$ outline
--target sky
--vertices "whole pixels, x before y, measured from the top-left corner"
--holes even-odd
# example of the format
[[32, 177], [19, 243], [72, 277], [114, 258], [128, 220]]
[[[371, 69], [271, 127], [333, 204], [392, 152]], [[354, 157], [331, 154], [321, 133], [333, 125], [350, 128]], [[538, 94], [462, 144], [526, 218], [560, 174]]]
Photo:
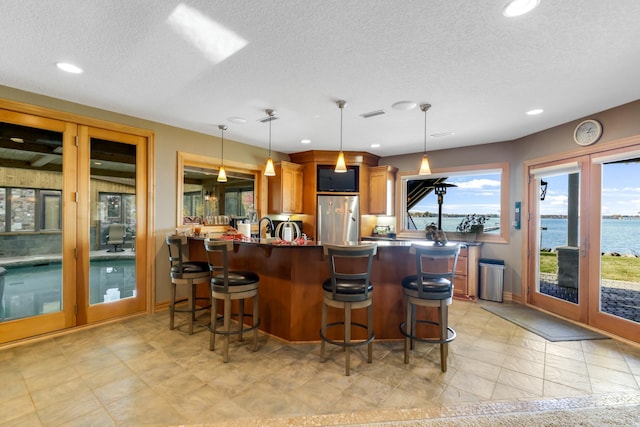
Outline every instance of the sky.
[[[602, 182], [602, 215], [640, 215], [640, 163], [632, 162], [630, 163], [611, 163], [603, 165]], [[542, 215], [567, 214], [567, 178], [565, 174], [560, 176], [547, 177], [543, 179], [548, 182], [547, 194], [544, 201], [540, 203], [540, 211]]]
[[[443, 200], [443, 214], [500, 214], [500, 173], [486, 175], [466, 176], [452, 176], [446, 179], [447, 183], [456, 184], [457, 188], [448, 188]], [[609, 163], [603, 165], [602, 184], [602, 215], [640, 215], [640, 163], [635, 162], [627, 163]], [[563, 175], [544, 177], [548, 184], [545, 200], [540, 202], [540, 215], [566, 215], [568, 198], [567, 185], [567, 174]], [[422, 212], [426, 211], [437, 213], [438, 208], [436, 195], [431, 194], [413, 207], [412, 212]]]
[[[476, 213], [477, 214], [500, 214], [500, 173], [492, 173], [492, 174], [469, 176], [452, 176], [447, 178], [446, 182], [458, 186], [454, 188], [448, 188], [446, 193], [443, 198], [443, 204], [442, 206], [443, 214], [455, 214], [464, 215]], [[416, 205], [412, 210], [416, 212], [429, 212], [438, 213], [437, 197], [431, 194]]]

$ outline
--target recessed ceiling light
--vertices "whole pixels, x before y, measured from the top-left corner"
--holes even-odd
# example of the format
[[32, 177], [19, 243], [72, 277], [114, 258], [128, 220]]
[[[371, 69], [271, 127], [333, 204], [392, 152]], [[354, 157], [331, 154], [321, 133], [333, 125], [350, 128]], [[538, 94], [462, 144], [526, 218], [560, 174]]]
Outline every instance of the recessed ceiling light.
[[311, 142], [311, 140], [309, 139], [302, 139], [300, 142], [303, 144], [310, 144]]
[[393, 104], [392, 103], [392, 108], [405, 111], [410, 110], [416, 107], [418, 103], [411, 101], [400, 101]]
[[536, 115], [540, 114], [545, 110], [541, 109], [532, 109], [534, 110], [527, 111], [526, 114], [529, 115]]
[[233, 116], [226, 119], [230, 122], [237, 124], [245, 124], [247, 121], [247, 119], [237, 116]]
[[523, 15], [531, 11], [538, 6], [540, 0], [512, 0], [503, 8], [503, 15], [506, 17], [514, 17]]
[[58, 68], [66, 72], [77, 74], [83, 73], [83, 70], [75, 65], [70, 63], [59, 62], [55, 64]]
[[380, 146], [380, 144], [374, 143], [375, 144], [371, 144], [370, 147], [371, 148], [379, 148]]
[[9, 139], [13, 142], [18, 143], [24, 143], [24, 139], [19, 137], [12, 137]]

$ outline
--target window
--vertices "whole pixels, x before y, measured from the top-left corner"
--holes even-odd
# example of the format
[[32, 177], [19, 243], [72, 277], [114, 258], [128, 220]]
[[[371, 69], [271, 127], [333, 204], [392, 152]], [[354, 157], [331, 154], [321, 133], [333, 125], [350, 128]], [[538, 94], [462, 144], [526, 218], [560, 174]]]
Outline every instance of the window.
[[[409, 237], [424, 237], [425, 227], [432, 223], [438, 225], [447, 233], [455, 233], [457, 227], [465, 216], [474, 214], [486, 216], [485, 231], [480, 237], [481, 241], [508, 242], [509, 209], [508, 204], [508, 190], [509, 168], [508, 164], [493, 164], [465, 168], [445, 169], [439, 170], [428, 176], [408, 175], [400, 176], [401, 190], [401, 211], [398, 219], [400, 232]], [[436, 191], [439, 186], [443, 190]], [[449, 236], [453, 241], [455, 236]]]
[[0, 232], [33, 232], [42, 230], [47, 231], [60, 231], [62, 226], [61, 190], [50, 190], [27, 188], [0, 187]]
[[61, 191], [53, 190], [41, 190], [39, 199], [40, 207], [40, 215], [39, 228], [42, 230], [62, 230], [62, 214]]

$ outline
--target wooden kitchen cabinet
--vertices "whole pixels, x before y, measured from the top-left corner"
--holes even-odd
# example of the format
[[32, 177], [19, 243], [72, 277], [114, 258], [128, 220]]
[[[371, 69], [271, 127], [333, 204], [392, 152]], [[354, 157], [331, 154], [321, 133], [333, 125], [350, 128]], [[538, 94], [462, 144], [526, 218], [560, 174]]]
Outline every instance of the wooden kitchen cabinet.
[[383, 166], [369, 167], [369, 214], [374, 215], [394, 215], [394, 199], [395, 177], [397, 168], [391, 166], [383, 165]]
[[475, 300], [478, 295], [478, 265], [480, 253], [480, 245], [467, 245], [461, 248], [456, 267], [454, 279], [454, 297], [467, 300]]
[[269, 193], [268, 200], [268, 214], [298, 214], [303, 212], [303, 174], [304, 166], [289, 162], [283, 161], [273, 165], [275, 166], [276, 176], [268, 177], [268, 189]]

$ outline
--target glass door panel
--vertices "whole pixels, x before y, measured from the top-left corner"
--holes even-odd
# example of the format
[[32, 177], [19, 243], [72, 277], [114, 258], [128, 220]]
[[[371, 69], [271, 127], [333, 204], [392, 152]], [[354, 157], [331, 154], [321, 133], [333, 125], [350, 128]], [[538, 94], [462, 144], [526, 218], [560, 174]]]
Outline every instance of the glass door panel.
[[[141, 186], [139, 169], [140, 151], [144, 152], [144, 138], [132, 135], [98, 129], [80, 127], [82, 152], [89, 152], [89, 158], [84, 164], [88, 171], [86, 184], [88, 197], [86, 201], [89, 213], [82, 227], [88, 238], [83, 239], [88, 246], [88, 257], [82, 260], [83, 264], [88, 261], [89, 271], [82, 273], [87, 283], [78, 299], [84, 301], [80, 316], [88, 323], [145, 310], [145, 283], [140, 274], [144, 269], [140, 256], [140, 251], [136, 251], [136, 241], [138, 237], [139, 213], [144, 212], [138, 205], [144, 205], [144, 191], [140, 191]], [[142, 194], [142, 202], [137, 194]]]
[[593, 198], [599, 202], [595, 210], [600, 220], [596, 222], [598, 228], [591, 230], [593, 250], [590, 254], [590, 277], [597, 278], [593, 282], [589, 297], [592, 304], [589, 309], [590, 324], [597, 327], [636, 341], [640, 335], [640, 245], [638, 237], [640, 233], [640, 203], [638, 198], [640, 177], [640, 160], [637, 153], [623, 151], [594, 159]]
[[0, 110], [0, 342], [6, 342], [72, 326], [75, 295], [72, 280], [65, 280], [74, 276], [75, 264], [72, 254], [75, 235], [75, 223], [70, 219], [65, 222], [63, 212], [75, 212], [75, 203], [69, 203], [63, 207], [63, 194], [71, 194], [74, 190], [74, 179], [64, 179], [63, 170], [68, 169], [74, 173], [75, 151], [73, 144], [75, 126], [52, 120]]
[[581, 280], [583, 252], [581, 224], [584, 216], [581, 212], [581, 193], [583, 189], [581, 183], [581, 171], [576, 161], [540, 167], [533, 170], [530, 203], [535, 213], [532, 234], [534, 238], [530, 243], [530, 253], [535, 254], [535, 289], [530, 288], [529, 297], [532, 303], [571, 319], [580, 320], [587, 311], [581, 305], [587, 294], [587, 280]]

